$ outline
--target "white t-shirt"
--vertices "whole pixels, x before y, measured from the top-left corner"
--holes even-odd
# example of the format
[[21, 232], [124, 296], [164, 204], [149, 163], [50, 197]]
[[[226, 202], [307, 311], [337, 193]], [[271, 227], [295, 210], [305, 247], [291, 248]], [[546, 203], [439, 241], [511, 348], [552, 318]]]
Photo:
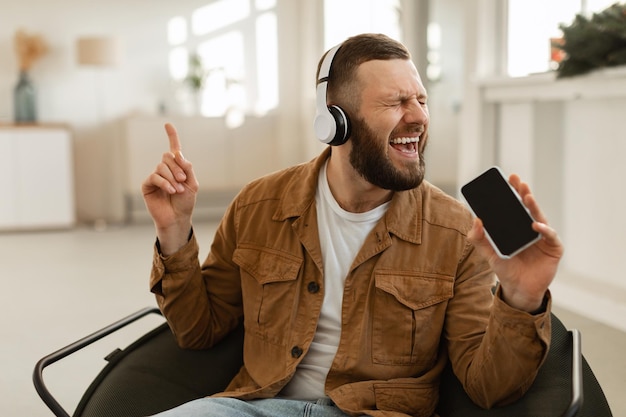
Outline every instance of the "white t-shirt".
[[324, 269], [324, 279], [325, 293], [317, 330], [309, 350], [298, 367], [293, 378], [281, 393], [281, 397], [305, 400], [314, 400], [325, 397], [324, 388], [326, 377], [336, 353], [341, 333], [341, 317], [344, 283], [351, 265], [366, 237], [381, 218], [389, 206], [389, 202], [364, 213], [353, 213], [343, 210], [332, 195], [328, 183], [326, 173], [327, 163], [320, 170], [316, 195], [317, 216]]

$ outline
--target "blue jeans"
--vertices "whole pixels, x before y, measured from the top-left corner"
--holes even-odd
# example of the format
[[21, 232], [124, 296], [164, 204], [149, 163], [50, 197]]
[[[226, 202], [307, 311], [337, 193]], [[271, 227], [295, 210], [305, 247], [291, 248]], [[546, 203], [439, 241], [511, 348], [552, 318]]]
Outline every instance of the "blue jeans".
[[236, 399], [219, 397], [218, 398], [208, 397], [192, 401], [167, 411], [157, 414], [158, 417], [301, 417], [343, 417], [347, 416], [328, 399], [321, 399], [314, 402], [275, 398], [244, 401]]

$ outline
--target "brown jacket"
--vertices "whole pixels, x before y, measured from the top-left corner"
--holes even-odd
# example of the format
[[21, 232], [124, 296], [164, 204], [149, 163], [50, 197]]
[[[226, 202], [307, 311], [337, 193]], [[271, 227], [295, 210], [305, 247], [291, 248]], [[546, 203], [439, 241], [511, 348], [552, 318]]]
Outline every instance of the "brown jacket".
[[[471, 225], [471, 214], [459, 203], [425, 181], [418, 189], [395, 193], [386, 214], [370, 233], [353, 262], [345, 283], [342, 312], [342, 332], [337, 353], [326, 380], [326, 392], [339, 408], [352, 415], [431, 417], [438, 401], [438, 385], [441, 372], [449, 357], [456, 373], [472, 400], [485, 408], [515, 400], [528, 389], [546, 355], [550, 339], [549, 302], [547, 312], [535, 316], [512, 309], [491, 292], [496, 280], [486, 261], [479, 257], [465, 236]], [[195, 237], [177, 253], [165, 259], [155, 250], [150, 286], [181, 347], [201, 349], [215, 344], [243, 318], [245, 329], [244, 366], [222, 395], [247, 399], [277, 396], [290, 379], [312, 342], [323, 299], [324, 279], [316, 216], [315, 194], [319, 170], [328, 155], [328, 149], [316, 160], [275, 173], [247, 185], [230, 206], [220, 224], [206, 261], [200, 266]]]

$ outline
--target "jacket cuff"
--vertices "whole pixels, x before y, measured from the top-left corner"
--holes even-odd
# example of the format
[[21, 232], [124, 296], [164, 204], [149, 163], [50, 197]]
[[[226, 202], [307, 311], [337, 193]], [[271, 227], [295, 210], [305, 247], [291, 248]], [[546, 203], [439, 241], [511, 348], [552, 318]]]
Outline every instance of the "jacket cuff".
[[520, 333], [532, 338], [532, 333], [536, 333], [543, 342], [549, 342], [551, 332], [550, 317], [552, 300], [550, 290], [546, 291], [542, 308], [539, 312], [530, 313], [516, 309], [508, 305], [502, 298], [500, 285], [498, 286], [494, 299], [494, 317], [502, 326], [515, 328]]
[[194, 268], [198, 262], [199, 247], [192, 229], [187, 243], [174, 254], [168, 256], [164, 256], [160, 253], [158, 238], [154, 245], [152, 268], [150, 278], [150, 291], [156, 294], [162, 295], [162, 280], [169, 274], [180, 272]]

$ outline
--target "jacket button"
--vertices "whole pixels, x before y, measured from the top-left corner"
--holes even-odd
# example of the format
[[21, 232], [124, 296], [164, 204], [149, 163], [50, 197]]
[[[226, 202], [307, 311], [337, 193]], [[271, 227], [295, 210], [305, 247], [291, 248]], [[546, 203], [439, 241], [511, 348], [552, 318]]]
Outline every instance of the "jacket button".
[[309, 282], [307, 288], [309, 292], [313, 294], [317, 293], [320, 289], [320, 288], [319, 284], [314, 281], [310, 281], [312, 282]]
[[297, 359], [298, 358], [302, 355], [303, 351], [300, 347], [296, 346], [294, 346], [291, 350], [291, 355], [292, 357]]

